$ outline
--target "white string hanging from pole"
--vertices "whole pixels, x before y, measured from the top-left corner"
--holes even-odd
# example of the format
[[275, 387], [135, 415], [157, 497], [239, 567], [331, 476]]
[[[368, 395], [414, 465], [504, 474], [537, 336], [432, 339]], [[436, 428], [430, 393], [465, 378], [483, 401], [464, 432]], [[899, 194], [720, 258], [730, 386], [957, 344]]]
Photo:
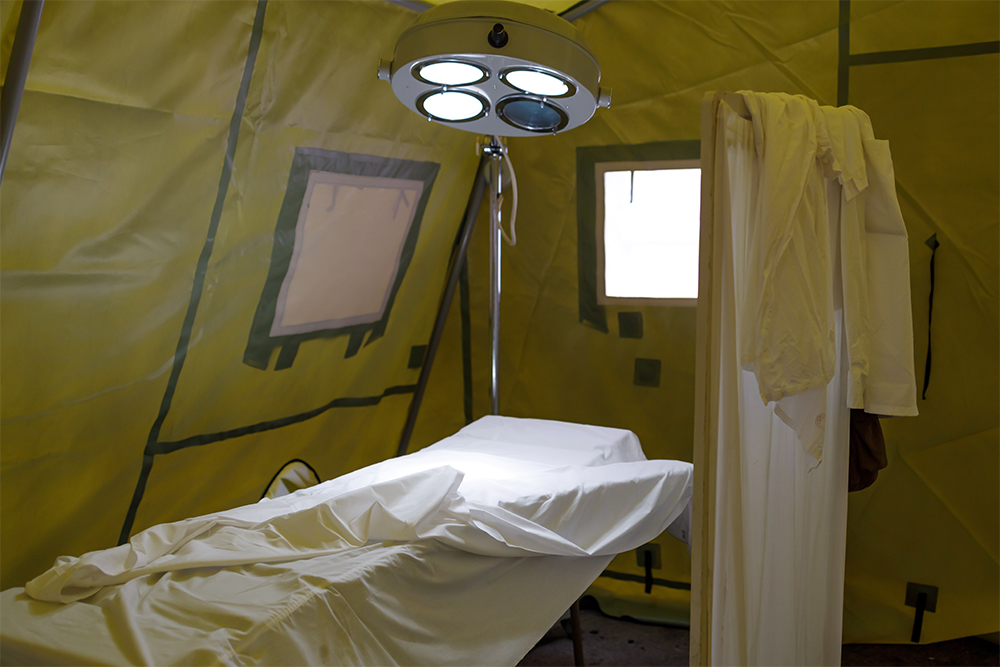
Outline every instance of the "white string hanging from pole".
[[[505, 232], [502, 225], [498, 224], [501, 234], [509, 246], [516, 246], [516, 230], [515, 226], [518, 201], [518, 196], [516, 176], [506, 148], [506, 147], [500, 152], [506, 164], [510, 176], [512, 195], [512, 204], [510, 220], [510, 236]], [[503, 196], [501, 193], [498, 204], [498, 208], [503, 205]], [[496, 143], [500, 144], [500, 138], [495, 136]]]

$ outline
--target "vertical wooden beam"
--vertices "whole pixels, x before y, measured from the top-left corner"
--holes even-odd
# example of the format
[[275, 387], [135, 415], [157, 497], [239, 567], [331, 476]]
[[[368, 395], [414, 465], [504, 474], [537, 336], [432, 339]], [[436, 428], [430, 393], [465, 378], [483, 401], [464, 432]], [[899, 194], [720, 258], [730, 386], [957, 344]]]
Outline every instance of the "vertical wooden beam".
[[715, 173], [717, 151], [725, 149], [716, 145], [716, 122], [720, 103], [724, 101], [743, 118], [751, 117], [741, 95], [711, 91], [703, 97], [701, 121], [701, 208], [699, 252], [699, 286], [696, 323], [695, 420], [693, 451], [694, 475], [692, 529], [692, 579], [690, 625], [690, 665], [711, 665], [713, 581], [715, 548], [715, 535], [719, 385], [720, 335], [718, 330], [721, 313], [721, 270], [723, 259], [723, 224], [730, 223], [718, 216], [714, 205], [716, 184], [725, 174]]
[[711, 661], [711, 629], [712, 567], [714, 556], [714, 496], [709, 479], [713, 471], [708, 461], [710, 448], [708, 438], [711, 414], [709, 403], [709, 352], [712, 346], [711, 329], [714, 253], [713, 222], [715, 119], [719, 102], [714, 93], [709, 92], [703, 97], [701, 119], [701, 194], [699, 256], [699, 280], [696, 325], [695, 415], [693, 452], [694, 474], [692, 529], [692, 580], [690, 616], [690, 665], [708, 665]]

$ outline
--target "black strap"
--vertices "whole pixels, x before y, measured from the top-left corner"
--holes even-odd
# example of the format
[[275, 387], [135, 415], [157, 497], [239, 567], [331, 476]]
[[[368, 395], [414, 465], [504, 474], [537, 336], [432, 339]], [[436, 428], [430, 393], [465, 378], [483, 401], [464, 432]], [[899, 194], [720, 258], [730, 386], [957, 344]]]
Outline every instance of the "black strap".
[[927, 351], [925, 367], [925, 374], [922, 395], [922, 400], [926, 400], [926, 393], [928, 388], [931, 372], [931, 326], [934, 294], [935, 278], [935, 259], [936, 251], [940, 243], [936, 240], [936, 233], [930, 236], [924, 243], [932, 249], [932, 253], [930, 263], [930, 289], [928, 319], [928, 330]]

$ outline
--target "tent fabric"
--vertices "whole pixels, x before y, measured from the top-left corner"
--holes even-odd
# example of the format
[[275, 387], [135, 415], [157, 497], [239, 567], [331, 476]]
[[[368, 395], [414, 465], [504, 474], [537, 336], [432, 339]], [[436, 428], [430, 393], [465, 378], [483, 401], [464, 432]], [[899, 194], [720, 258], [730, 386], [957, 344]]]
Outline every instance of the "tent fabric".
[[[657, 536], [685, 510], [691, 495], [692, 466], [679, 461], [646, 461], [635, 435], [616, 429], [487, 416], [449, 438], [415, 454], [388, 460], [296, 493], [223, 512], [147, 529], [124, 545], [78, 558], [66, 557], [25, 587], [4, 592], [3, 648], [9, 657], [26, 657], [34, 662], [64, 651], [87, 660], [119, 662], [100, 637], [75, 648], [78, 634], [106, 632], [128, 638], [118, 650], [146, 664], [256, 663], [307, 664], [327, 645], [320, 664], [514, 664], [616, 554]], [[438, 639], [409, 649], [411, 641], [386, 631], [389, 626], [422, 625], [419, 611], [427, 602], [426, 588], [437, 586], [489, 611], [486, 619], [467, 606], [448, 604], [423, 625], [426, 635]], [[521, 589], [523, 598], [544, 609], [548, 620], [539, 624], [539, 609], [525, 616], [495, 602], [496, 587]], [[116, 610], [105, 623], [65, 632], [66, 619], [85, 620], [94, 606]], [[451, 645], [451, 637], [471, 634], [468, 623], [496, 628], [471, 645]], [[325, 645], [327, 638], [366, 612], [363, 626]], [[310, 638], [317, 610], [323, 611], [329, 628]], [[227, 610], [225, 620], [193, 613], [214, 606]], [[545, 602], [536, 600], [539, 574], [546, 575]], [[31, 600], [71, 604], [71, 608], [38, 605]]]
[[[939, 237], [934, 315], [934, 374], [918, 418], [885, 420], [889, 464], [875, 484], [849, 498], [844, 640], [909, 642], [914, 610], [904, 604], [907, 581], [940, 587], [938, 612], [925, 615], [922, 642], [1000, 630], [1000, 491], [1000, 332], [998, 277], [1000, 56], [992, 54], [851, 65], [850, 55], [947, 47], [1000, 40], [1000, 7], [994, 2], [610, 2], [576, 20], [614, 93], [612, 105], [572, 132], [508, 142], [519, 183], [518, 246], [504, 254], [499, 406], [504, 414], [600, 424], [635, 431], [650, 457], [692, 460], [695, 317], [694, 308], [606, 307], [607, 334], [579, 322], [576, 149], [698, 140], [701, 97], [708, 90], [784, 92], [836, 104], [839, 78], [846, 86], [847, 102], [868, 112], [876, 135], [890, 141], [900, 206], [907, 226], [915, 355], [920, 370], [927, 345], [928, 236]], [[183, 364], [159, 440], [193, 444], [154, 457], [132, 531], [255, 502], [274, 471], [294, 456], [310, 461], [326, 479], [371, 465], [395, 453], [419, 370], [408, 367], [410, 348], [428, 343], [453, 243], [476, 171], [475, 136], [429, 123], [401, 106], [373, 71], [419, 14], [386, 1], [301, 3], [268, 0], [264, 10], [229, 177]], [[164, 400], [227, 154], [228, 138], [261, 3], [245, 0], [228, 3], [46, 3], [0, 193], [0, 550], [0, 589], [24, 585], [64, 553], [79, 554], [115, 545], [142, 467], [144, 450]], [[297, 147], [440, 164], [409, 266], [381, 339], [361, 341], [352, 357], [349, 335], [302, 342], [292, 366], [278, 372], [251, 368], [241, 361], [269, 268], [275, 227]], [[471, 367], [464, 366], [461, 305], [452, 306], [412, 441], [411, 452], [448, 436], [472, 419], [489, 413], [487, 234], [481, 217], [468, 256]], [[602, 576], [590, 590], [604, 608], [650, 620], [687, 621], [687, 590]], [[662, 566], [653, 575], [674, 584], [691, 582], [685, 545], [661, 535]], [[0, 1], [0, 77], [6, 69], [21, 3]], [[661, 361], [660, 387], [633, 385], [635, 358]], [[643, 316], [643, 338], [622, 338], [614, 323], [622, 310]], [[615, 557], [610, 572], [643, 578], [634, 552]]]

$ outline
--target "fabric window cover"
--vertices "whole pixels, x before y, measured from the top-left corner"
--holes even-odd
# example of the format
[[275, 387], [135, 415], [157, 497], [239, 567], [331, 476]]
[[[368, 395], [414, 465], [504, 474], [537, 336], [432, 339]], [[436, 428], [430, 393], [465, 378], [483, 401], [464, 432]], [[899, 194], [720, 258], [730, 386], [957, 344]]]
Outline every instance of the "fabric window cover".
[[252, 325], [243, 363], [266, 370], [274, 347], [292, 351], [285, 363], [280, 360], [275, 370], [289, 366], [299, 344], [308, 339], [346, 335], [361, 337], [370, 331], [368, 343], [383, 335], [393, 302], [413, 255], [421, 220], [439, 166], [435, 164], [298, 147], [292, 162], [285, 196], [277, 221], [269, 272]]

